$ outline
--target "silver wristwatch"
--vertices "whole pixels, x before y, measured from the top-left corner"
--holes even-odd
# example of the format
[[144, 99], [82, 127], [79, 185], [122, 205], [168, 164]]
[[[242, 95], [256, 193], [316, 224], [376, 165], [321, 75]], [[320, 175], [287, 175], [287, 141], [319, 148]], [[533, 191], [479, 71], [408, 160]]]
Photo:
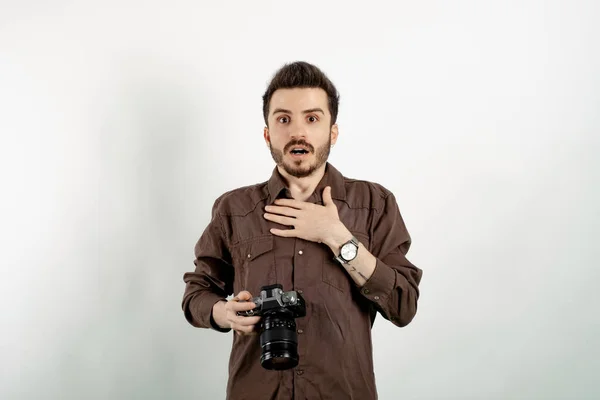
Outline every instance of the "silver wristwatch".
[[359, 244], [358, 240], [353, 236], [349, 241], [345, 243], [341, 246], [339, 255], [335, 257], [337, 261], [343, 264], [347, 263], [355, 259], [357, 255]]

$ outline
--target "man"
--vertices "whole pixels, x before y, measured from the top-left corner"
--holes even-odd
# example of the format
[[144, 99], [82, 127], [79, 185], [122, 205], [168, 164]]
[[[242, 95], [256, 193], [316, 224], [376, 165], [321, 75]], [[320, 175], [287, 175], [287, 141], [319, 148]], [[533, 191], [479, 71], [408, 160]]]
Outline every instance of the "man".
[[[303, 61], [283, 66], [274, 76], [263, 97], [264, 138], [276, 164], [270, 179], [263, 183], [234, 190], [220, 196], [214, 203], [211, 221], [195, 247], [195, 271], [184, 274], [186, 286], [182, 306], [186, 319], [194, 326], [224, 332], [234, 331], [226, 398], [233, 400], [256, 399], [353, 399], [368, 400], [377, 398], [372, 357], [371, 329], [377, 312], [400, 328], [407, 325], [416, 314], [422, 272], [405, 258], [411, 241], [393, 194], [379, 184], [346, 178], [327, 161], [330, 150], [338, 139], [337, 117], [339, 97], [334, 84], [316, 67]], [[260, 365], [261, 347], [256, 332], [261, 316], [238, 316], [238, 312], [256, 307], [251, 298], [258, 295], [262, 286], [280, 283], [285, 291], [298, 291], [306, 301], [306, 317], [296, 318], [299, 362], [296, 368], [279, 371], [267, 370]], [[227, 302], [227, 296], [238, 294]]]

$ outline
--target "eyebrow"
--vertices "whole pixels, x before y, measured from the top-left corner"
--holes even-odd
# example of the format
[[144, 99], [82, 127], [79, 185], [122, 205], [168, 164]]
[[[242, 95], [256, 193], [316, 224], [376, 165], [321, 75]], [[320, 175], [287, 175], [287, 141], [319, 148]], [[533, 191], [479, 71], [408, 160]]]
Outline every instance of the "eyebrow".
[[[324, 111], [320, 108], [310, 108], [312, 109], [308, 109], [301, 112], [305, 114], [319, 112], [323, 114], [324, 116]], [[273, 112], [272, 114], [280, 113], [284, 113], [293, 114], [292, 111], [285, 109], [280, 108], [276, 108]]]

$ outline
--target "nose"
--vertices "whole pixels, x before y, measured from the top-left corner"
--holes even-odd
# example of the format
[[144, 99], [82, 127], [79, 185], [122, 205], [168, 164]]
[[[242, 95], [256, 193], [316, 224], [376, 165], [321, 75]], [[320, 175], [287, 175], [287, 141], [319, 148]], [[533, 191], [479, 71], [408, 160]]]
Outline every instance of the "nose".
[[306, 139], [307, 131], [306, 132], [306, 127], [301, 123], [296, 123], [291, 126], [290, 127], [290, 135], [292, 139]]
[[303, 133], [295, 133], [297, 134], [292, 134], [290, 139], [293, 140], [306, 140], [306, 135]]

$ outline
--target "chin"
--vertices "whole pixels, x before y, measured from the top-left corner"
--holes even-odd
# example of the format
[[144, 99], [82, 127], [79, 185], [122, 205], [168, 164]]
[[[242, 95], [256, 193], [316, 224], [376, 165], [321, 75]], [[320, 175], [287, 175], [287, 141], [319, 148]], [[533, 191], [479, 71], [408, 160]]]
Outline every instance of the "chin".
[[311, 170], [311, 166], [309, 165], [299, 165], [295, 163], [291, 164], [287, 164], [283, 167], [286, 169], [291, 173], [292, 171], [295, 173], [301, 174], [306, 173], [310, 170]]
[[307, 161], [301, 161], [299, 162], [293, 162], [291, 163], [285, 162], [283, 166], [284, 170], [289, 174], [297, 178], [302, 178], [307, 177], [313, 174], [320, 166], [315, 163], [310, 163]]

